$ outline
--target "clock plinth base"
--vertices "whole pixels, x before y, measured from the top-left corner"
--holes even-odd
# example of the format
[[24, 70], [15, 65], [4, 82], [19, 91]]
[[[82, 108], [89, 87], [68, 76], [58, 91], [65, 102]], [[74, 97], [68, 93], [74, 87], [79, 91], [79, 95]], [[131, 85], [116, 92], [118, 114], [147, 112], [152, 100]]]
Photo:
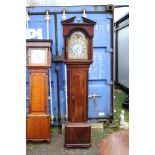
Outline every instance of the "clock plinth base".
[[50, 116], [48, 114], [44, 113], [32, 113], [28, 115], [26, 119], [26, 142], [31, 141], [48, 141], [46, 142], [50, 143]]
[[83, 147], [90, 147], [91, 145], [91, 125], [88, 123], [67, 123], [65, 126], [65, 142], [64, 146], [68, 148]]

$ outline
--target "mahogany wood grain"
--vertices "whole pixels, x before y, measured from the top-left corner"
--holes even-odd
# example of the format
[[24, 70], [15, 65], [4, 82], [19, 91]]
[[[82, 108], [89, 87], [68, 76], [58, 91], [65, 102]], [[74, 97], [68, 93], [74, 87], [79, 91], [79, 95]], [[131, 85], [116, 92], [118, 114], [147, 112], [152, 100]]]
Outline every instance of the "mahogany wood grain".
[[33, 114], [28, 115], [26, 121], [27, 121], [26, 132], [27, 141], [29, 140], [36, 141], [34, 140], [38, 141], [42, 141], [45, 140], [49, 142], [50, 142], [50, 116], [45, 113], [43, 114], [39, 113], [35, 114], [31, 113]]
[[65, 125], [65, 138], [66, 136], [65, 141], [65, 147], [90, 147], [91, 145], [91, 125], [88, 123], [69, 123]]
[[69, 114], [69, 121], [72, 122], [83, 122], [87, 121], [87, 99], [88, 95], [87, 84], [87, 69], [75, 68], [73, 69], [68, 69], [68, 75], [69, 79], [68, 83], [69, 93], [69, 100], [68, 105], [69, 103], [69, 110], [68, 108]]

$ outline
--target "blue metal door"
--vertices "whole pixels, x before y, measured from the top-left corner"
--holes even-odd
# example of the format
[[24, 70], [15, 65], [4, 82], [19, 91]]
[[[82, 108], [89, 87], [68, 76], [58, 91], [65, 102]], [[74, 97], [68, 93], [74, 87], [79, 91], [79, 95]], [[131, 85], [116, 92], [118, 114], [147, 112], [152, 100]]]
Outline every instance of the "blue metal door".
[[88, 117], [93, 119], [98, 118], [108, 118], [112, 116], [112, 65], [112, 44], [111, 40], [112, 40], [111, 36], [112, 20], [112, 15], [107, 13], [107, 14], [95, 14], [88, 15], [88, 19], [89, 18], [96, 21], [96, 25], [95, 27], [93, 47], [94, 47], [93, 52], [93, 62], [90, 67], [89, 72], [89, 92], [88, 97], [89, 101], [88, 110]]

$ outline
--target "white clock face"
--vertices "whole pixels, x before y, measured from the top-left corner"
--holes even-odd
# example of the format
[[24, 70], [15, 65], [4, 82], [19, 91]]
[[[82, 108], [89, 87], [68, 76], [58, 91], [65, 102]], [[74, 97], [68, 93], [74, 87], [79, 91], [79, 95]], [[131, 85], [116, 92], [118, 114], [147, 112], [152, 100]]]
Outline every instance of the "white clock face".
[[68, 59], [88, 59], [88, 55], [87, 50], [88, 41], [84, 34], [82, 32], [78, 31], [76, 32], [74, 32], [71, 36], [68, 41]]
[[30, 53], [29, 52], [30, 56], [29, 63], [32, 65], [45, 65], [47, 62], [47, 49], [39, 49], [33, 48], [35, 49], [32, 49], [29, 51]]

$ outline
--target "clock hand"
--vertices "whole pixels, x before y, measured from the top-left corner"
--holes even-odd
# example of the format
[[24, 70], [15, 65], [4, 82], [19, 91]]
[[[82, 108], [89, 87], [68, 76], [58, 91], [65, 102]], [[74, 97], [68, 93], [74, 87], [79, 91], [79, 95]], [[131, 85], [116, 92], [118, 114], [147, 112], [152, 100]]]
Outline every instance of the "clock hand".
[[76, 49], [72, 51], [74, 55], [78, 52], [77, 51]]

